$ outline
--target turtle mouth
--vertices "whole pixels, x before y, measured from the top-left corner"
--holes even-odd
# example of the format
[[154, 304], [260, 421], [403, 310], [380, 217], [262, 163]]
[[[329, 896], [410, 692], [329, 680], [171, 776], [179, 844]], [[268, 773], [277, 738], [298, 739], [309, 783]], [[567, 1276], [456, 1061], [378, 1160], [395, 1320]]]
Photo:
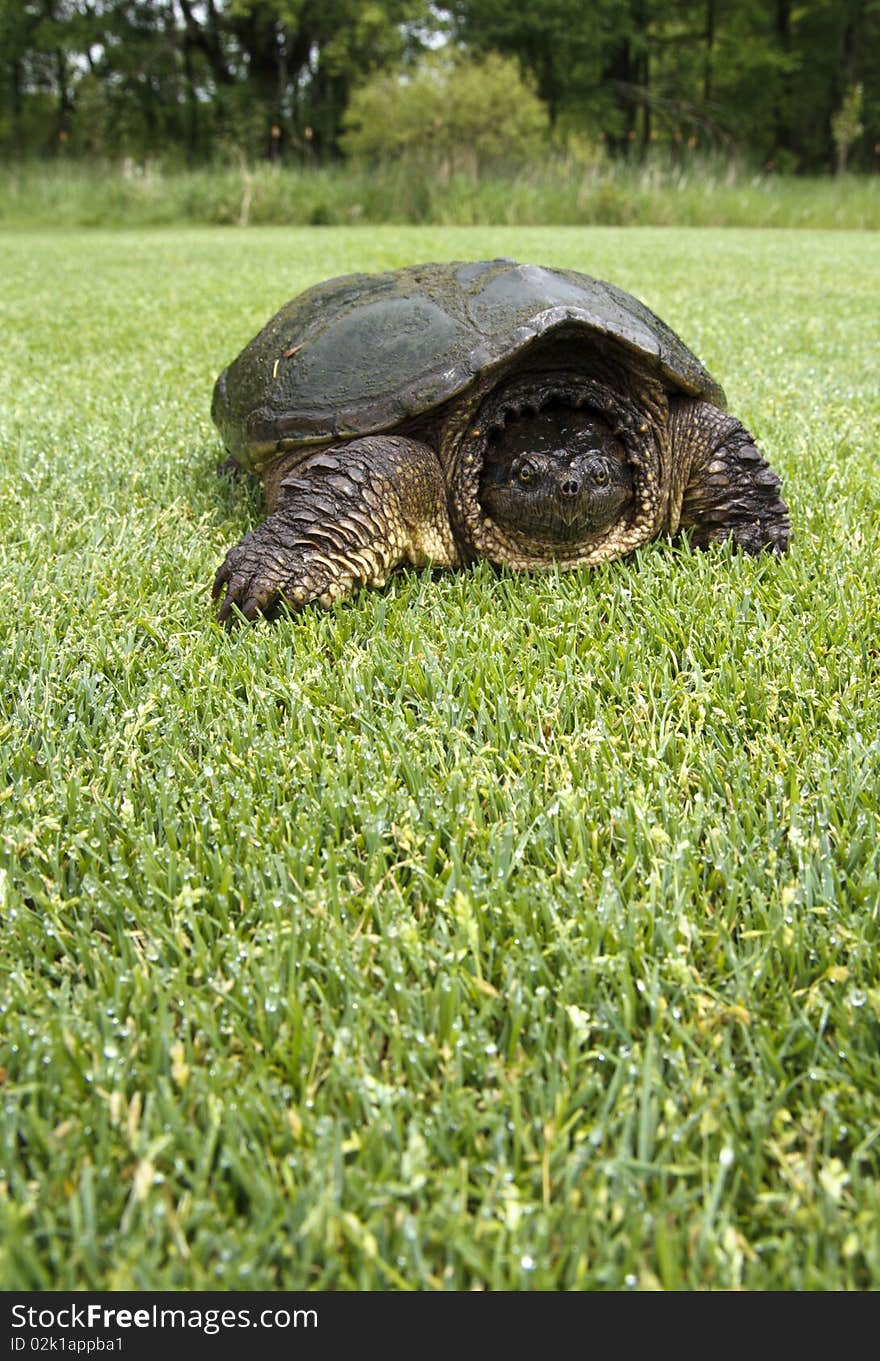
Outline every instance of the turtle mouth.
[[[514, 522], [505, 526], [511, 530], [528, 531], [529, 536], [537, 542], [565, 546], [587, 542], [591, 538], [595, 538], [598, 532], [591, 526], [585, 526], [581, 517], [574, 511], [566, 512], [562, 507], [544, 509], [542, 513], [530, 516], [527, 527], [518, 525]], [[504, 526], [504, 518], [499, 514], [495, 522]]]

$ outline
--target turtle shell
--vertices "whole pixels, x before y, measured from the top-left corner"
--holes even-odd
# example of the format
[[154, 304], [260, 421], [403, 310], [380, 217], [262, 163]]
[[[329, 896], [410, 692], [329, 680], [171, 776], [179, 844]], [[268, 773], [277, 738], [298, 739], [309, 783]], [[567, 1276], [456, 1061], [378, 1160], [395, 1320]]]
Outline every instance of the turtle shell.
[[379, 274], [351, 274], [316, 285], [287, 303], [217, 378], [211, 412], [230, 453], [253, 472], [260, 472], [277, 450], [390, 430], [452, 399], [493, 368], [518, 356], [538, 339], [563, 326], [600, 334], [640, 357], [665, 379], [668, 387], [725, 406], [724, 392], [676, 334], [641, 302], [615, 286], [572, 270], [556, 270], [501, 259], [474, 263], [431, 263]]

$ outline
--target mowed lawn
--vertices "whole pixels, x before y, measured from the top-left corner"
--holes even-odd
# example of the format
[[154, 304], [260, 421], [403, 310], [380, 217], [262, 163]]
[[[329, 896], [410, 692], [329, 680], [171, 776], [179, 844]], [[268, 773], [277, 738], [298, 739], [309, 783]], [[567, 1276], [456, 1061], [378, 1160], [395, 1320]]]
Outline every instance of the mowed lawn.
[[[6, 233], [1, 239], [0, 490], [0, 1280], [6, 1288], [430, 1289], [873, 1288], [880, 1286], [880, 491], [880, 240], [849, 231], [369, 228]], [[796, 534], [787, 558], [757, 561], [660, 542], [595, 572], [529, 577], [487, 569], [440, 575], [409, 572], [337, 609], [225, 634], [214, 623], [208, 587], [225, 550], [260, 518], [259, 493], [214, 477], [222, 451], [208, 414], [214, 376], [286, 298], [322, 277], [425, 260], [498, 256], [585, 269], [639, 294], [697, 350], [783, 476]]]

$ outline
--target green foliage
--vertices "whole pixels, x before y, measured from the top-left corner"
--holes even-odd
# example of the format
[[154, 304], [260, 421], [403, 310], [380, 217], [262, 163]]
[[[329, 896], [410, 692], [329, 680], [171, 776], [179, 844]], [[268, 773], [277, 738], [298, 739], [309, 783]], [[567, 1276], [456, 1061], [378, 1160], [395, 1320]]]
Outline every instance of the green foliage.
[[424, 61], [413, 71], [379, 72], [354, 91], [345, 119], [341, 146], [351, 157], [376, 161], [406, 157], [416, 164], [442, 166], [447, 175], [464, 170], [475, 174], [500, 162], [515, 165], [537, 155], [548, 134], [548, 118], [543, 105], [521, 77], [515, 62], [491, 53], [480, 61], [444, 57]]
[[[267, 159], [310, 164], [339, 157], [341, 131], [354, 89], [366, 83], [387, 93], [386, 106], [374, 110], [390, 141], [398, 104], [410, 135], [416, 130], [406, 85], [393, 74], [404, 68], [418, 83], [420, 58], [462, 50], [470, 60], [507, 58], [537, 96], [556, 135], [576, 132], [604, 145], [615, 159], [643, 158], [656, 145], [674, 152], [726, 153], [782, 171], [824, 172], [840, 161], [832, 120], [841, 114], [847, 90], [863, 87], [864, 138], [851, 138], [845, 151], [858, 171], [877, 170], [880, 141], [880, 7], [872, 0], [806, 0], [800, 4], [734, 0], [538, 0], [523, 6], [504, 0], [450, 0], [448, 7], [417, 0], [215, 0], [0, 0], [0, 153], [8, 157], [46, 155], [160, 158], [166, 163]], [[368, 139], [368, 125], [355, 117], [354, 125]]]
[[[617, 156], [645, 150], [653, 143], [710, 151], [735, 150], [785, 170], [828, 169], [833, 156], [829, 119], [840, 100], [841, 70], [848, 82], [862, 80], [867, 90], [880, 89], [880, 9], [868, 0], [843, 5], [834, 0], [811, 0], [799, 5], [770, 5], [764, 0], [685, 0], [673, 5], [656, 0], [600, 0], [585, 7], [576, 0], [549, 0], [529, 6], [510, 5], [504, 0], [454, 0], [450, 7], [457, 35], [479, 51], [499, 50], [516, 57], [533, 75], [554, 121], [602, 135]], [[880, 109], [875, 98], [865, 116], [870, 138], [880, 143]], [[863, 169], [877, 161], [864, 158]]]
[[837, 153], [837, 166], [839, 174], [846, 170], [849, 151], [864, 130], [861, 116], [864, 104], [864, 91], [861, 84], [856, 84], [847, 91], [840, 109], [834, 114], [831, 121], [832, 133]]
[[[6, 1289], [622, 1289], [876, 1290], [880, 1284], [880, 797], [880, 493], [877, 482], [880, 243], [876, 233], [373, 227], [362, 230], [5, 233], [0, 242], [5, 312], [0, 391], [0, 917], [0, 1279]], [[639, 293], [697, 349], [782, 473], [796, 531], [789, 557], [763, 562], [658, 543], [592, 574], [409, 573], [345, 606], [226, 637], [211, 621], [208, 584], [224, 549], [260, 517], [259, 496], [213, 475], [221, 450], [208, 416], [212, 378], [284, 298], [325, 276], [418, 260], [505, 255], [584, 269]]]
[[797, 59], [770, 27], [765, 0], [738, 0], [734, 5], [698, 0], [683, 7], [676, 6], [669, 21], [657, 21], [668, 40], [652, 49], [651, 88], [647, 110], [650, 115], [650, 137], [655, 140], [731, 152], [744, 147], [758, 161], [770, 161], [787, 131], [788, 115], [780, 112], [786, 101], [789, 82], [798, 65]]
[[[400, 60], [416, 42], [412, 30], [426, 17], [427, 0], [324, 0], [318, 5], [299, 0], [215, 0], [209, 6], [178, 0], [0, 0], [0, 148], [7, 153], [121, 154], [144, 158], [151, 152], [189, 161], [232, 153], [246, 156], [332, 153], [352, 79], [377, 65]], [[50, 91], [51, 120], [35, 118]]]
[[554, 124], [558, 122], [621, 135], [624, 121], [620, 100], [607, 82], [615, 53], [629, 43], [634, 33], [632, 15], [616, 0], [595, 0], [587, 7], [579, 0], [547, 0], [543, 3], [518, 5], [502, 0], [456, 0], [449, 6], [458, 36], [478, 52], [500, 51], [516, 59], [532, 77]]

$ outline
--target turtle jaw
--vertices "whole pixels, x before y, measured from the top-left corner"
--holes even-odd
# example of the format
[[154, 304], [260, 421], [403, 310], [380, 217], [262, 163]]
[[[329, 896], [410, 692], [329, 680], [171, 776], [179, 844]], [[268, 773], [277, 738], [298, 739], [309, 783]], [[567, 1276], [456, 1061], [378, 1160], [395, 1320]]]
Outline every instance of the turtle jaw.
[[594, 566], [626, 555], [645, 541], [645, 535], [635, 529], [631, 523], [623, 522], [591, 535], [579, 534], [576, 539], [566, 541], [539, 528], [526, 535], [496, 523], [490, 516], [484, 516], [481, 528], [481, 553], [497, 565], [525, 571], [538, 571], [556, 568], [567, 570], [585, 566]]

